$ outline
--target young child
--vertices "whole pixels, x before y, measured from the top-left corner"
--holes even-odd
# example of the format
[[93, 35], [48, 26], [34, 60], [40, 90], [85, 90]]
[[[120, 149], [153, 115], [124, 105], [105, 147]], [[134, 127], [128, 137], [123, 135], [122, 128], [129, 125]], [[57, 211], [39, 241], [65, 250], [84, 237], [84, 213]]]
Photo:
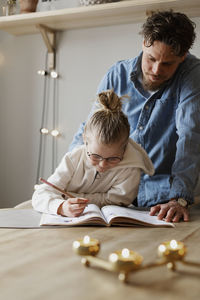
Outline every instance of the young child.
[[149, 175], [153, 175], [154, 169], [151, 161], [144, 150], [137, 144], [129, 138], [130, 127], [127, 118], [121, 110], [122, 104], [122, 99], [117, 96], [112, 89], [99, 94], [97, 98], [100, 108], [96, 110], [92, 116], [87, 122], [85, 127], [83, 136], [84, 144], [76, 148], [71, 152], [66, 153], [53, 175], [49, 177], [48, 181], [73, 195], [75, 197], [64, 200], [59, 192], [47, 184], [40, 184], [32, 196], [32, 204], [35, 210], [48, 213], [72, 217], [79, 216], [83, 211], [85, 207], [88, 203], [94, 203], [100, 207], [113, 204], [123, 206], [129, 206], [136, 197], [140, 181], [141, 172], [145, 172]]

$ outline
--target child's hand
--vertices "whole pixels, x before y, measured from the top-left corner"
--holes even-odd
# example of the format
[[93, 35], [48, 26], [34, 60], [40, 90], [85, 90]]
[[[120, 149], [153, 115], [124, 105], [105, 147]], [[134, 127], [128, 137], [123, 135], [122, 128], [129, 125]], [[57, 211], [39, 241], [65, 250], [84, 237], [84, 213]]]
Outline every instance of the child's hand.
[[77, 216], [81, 215], [89, 201], [88, 199], [82, 198], [69, 198], [60, 205], [58, 209], [57, 213], [63, 216], [73, 217], [77, 217]]

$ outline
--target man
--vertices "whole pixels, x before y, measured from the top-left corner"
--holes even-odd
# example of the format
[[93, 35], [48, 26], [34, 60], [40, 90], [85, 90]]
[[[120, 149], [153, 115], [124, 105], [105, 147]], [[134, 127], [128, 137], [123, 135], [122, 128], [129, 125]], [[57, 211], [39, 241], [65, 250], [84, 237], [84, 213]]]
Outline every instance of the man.
[[[153, 162], [155, 169], [155, 175], [151, 177], [147, 175], [142, 176], [137, 199], [133, 202], [140, 206], [151, 206], [150, 215], [157, 214], [159, 219], [164, 218], [168, 221], [177, 222], [183, 218], [185, 222], [189, 220], [188, 206], [194, 202], [194, 193], [200, 171], [200, 86], [199, 82], [200, 76], [200, 60], [188, 52], [192, 46], [195, 39], [195, 24], [184, 14], [171, 11], [155, 12], [147, 18], [142, 30], [143, 40], [142, 53], [136, 58], [119, 62], [112, 66], [102, 80], [98, 89], [98, 93], [111, 88], [120, 96], [127, 94], [131, 97], [124, 105], [123, 110], [128, 117], [131, 128], [130, 137], [144, 148]], [[71, 146], [81, 143], [81, 137], [84, 124], [82, 124]]]

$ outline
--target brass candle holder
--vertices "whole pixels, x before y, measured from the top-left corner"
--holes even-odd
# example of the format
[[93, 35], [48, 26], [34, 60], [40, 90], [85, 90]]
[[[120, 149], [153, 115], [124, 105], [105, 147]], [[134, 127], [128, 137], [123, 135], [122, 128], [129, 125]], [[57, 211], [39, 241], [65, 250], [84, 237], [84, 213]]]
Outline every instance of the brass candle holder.
[[188, 261], [184, 259], [187, 249], [183, 243], [175, 240], [168, 241], [163, 243], [159, 245], [158, 249], [158, 253], [160, 260], [144, 265], [142, 265], [143, 259], [141, 255], [134, 251], [125, 248], [121, 250], [118, 250], [110, 254], [107, 261], [100, 258], [96, 257], [100, 249], [100, 244], [98, 240], [85, 236], [84, 238], [73, 242], [73, 249], [77, 255], [83, 256], [82, 257], [81, 261], [85, 266], [89, 267], [92, 262], [94, 265], [109, 271], [117, 272], [119, 280], [123, 282], [127, 282], [128, 280], [129, 273], [160, 266], [167, 265], [168, 269], [175, 271], [176, 269], [176, 262], [180, 262], [187, 265], [198, 267], [200, 267], [200, 263]]
[[140, 268], [143, 260], [143, 257], [137, 253], [133, 251], [126, 248], [114, 252], [109, 255], [109, 261], [112, 267], [112, 270], [116, 272], [119, 272], [119, 279], [122, 281], [126, 282], [128, 278], [128, 274], [131, 272]]
[[175, 240], [171, 240], [163, 243], [158, 247], [158, 254], [160, 258], [161, 256], [161, 261], [167, 265], [168, 269], [175, 271], [176, 269], [176, 263], [179, 262], [189, 266], [200, 267], [200, 263], [189, 261], [185, 260], [184, 258], [187, 252], [187, 248], [185, 247], [184, 243]]
[[183, 259], [187, 251], [185, 245], [181, 242], [177, 242], [176, 240], [172, 240], [162, 243], [158, 248], [158, 254], [161, 259], [166, 263], [168, 268], [172, 270], [175, 270], [176, 268], [176, 261], [183, 261]]
[[80, 239], [76, 241], [74, 241], [73, 246], [74, 251], [79, 255], [84, 256], [93, 256], [97, 255], [100, 249], [100, 244], [98, 240], [96, 239], [92, 239], [87, 235], [82, 239]]

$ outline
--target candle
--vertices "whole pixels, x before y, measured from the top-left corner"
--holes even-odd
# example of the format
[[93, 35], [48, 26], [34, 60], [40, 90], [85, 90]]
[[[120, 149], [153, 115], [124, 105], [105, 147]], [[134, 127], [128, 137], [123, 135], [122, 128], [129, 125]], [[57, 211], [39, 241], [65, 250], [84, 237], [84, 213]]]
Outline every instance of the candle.
[[182, 260], [186, 253], [186, 248], [183, 243], [175, 240], [171, 240], [163, 243], [158, 247], [158, 255], [163, 258], [169, 261]]
[[109, 261], [111, 262], [114, 271], [119, 271], [128, 272], [132, 270], [137, 269], [139, 268], [142, 262], [143, 258], [137, 253], [133, 251], [126, 248], [114, 252], [109, 255]]
[[79, 255], [85, 256], [90, 255], [94, 256], [99, 252], [100, 248], [100, 244], [98, 240], [96, 239], [91, 238], [87, 235], [82, 239], [80, 239], [73, 242], [73, 250]]

